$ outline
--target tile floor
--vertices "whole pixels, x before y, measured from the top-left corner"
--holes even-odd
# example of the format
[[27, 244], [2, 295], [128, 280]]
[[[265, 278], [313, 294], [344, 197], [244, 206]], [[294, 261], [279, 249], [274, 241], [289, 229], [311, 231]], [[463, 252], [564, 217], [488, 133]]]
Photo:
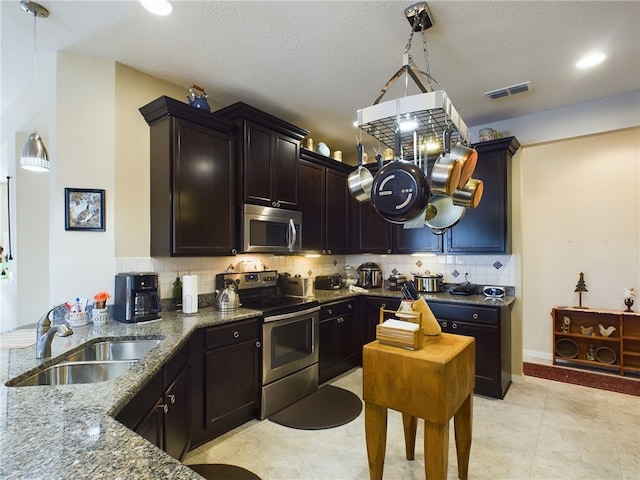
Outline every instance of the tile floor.
[[[522, 383], [513, 383], [503, 401], [474, 395], [474, 420], [469, 475], [469, 479], [603, 480], [608, 479], [640, 480], [640, 397], [525, 376]], [[339, 428], [316, 431], [304, 431], [287, 428], [268, 421], [252, 421], [190, 452], [184, 460], [185, 464], [208, 463], [227, 463], [241, 466], [257, 474], [264, 480], [331, 480], [369, 479], [364, 432], [364, 410], [356, 420]], [[416, 459], [408, 462], [404, 457], [404, 443], [400, 414], [389, 410], [387, 448], [384, 473], [384, 480], [424, 479], [424, 457], [422, 451], [423, 422], [419, 422], [416, 446]], [[357, 368], [334, 380], [332, 384], [352, 391], [361, 397], [362, 370]], [[452, 425], [451, 429], [448, 478], [457, 479], [457, 470]]]

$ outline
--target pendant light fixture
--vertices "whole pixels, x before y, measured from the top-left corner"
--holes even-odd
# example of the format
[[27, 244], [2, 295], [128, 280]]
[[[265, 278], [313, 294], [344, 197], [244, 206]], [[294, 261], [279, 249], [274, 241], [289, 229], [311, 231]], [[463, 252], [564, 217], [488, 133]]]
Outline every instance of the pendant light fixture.
[[[412, 152], [415, 144], [413, 132], [419, 136], [433, 140], [432, 144], [436, 144], [437, 135], [433, 136], [436, 130], [442, 132], [450, 125], [452, 126], [452, 141], [467, 144], [469, 137], [469, 129], [456, 110], [446, 93], [430, 73], [429, 60], [425, 31], [433, 26], [433, 21], [426, 2], [420, 2], [405, 8], [404, 13], [411, 26], [411, 32], [404, 51], [402, 66], [382, 88], [371, 106], [357, 110], [356, 125], [373, 137], [391, 148], [395, 142], [395, 128], [398, 123], [402, 133], [413, 133], [402, 137], [401, 148], [403, 152]], [[425, 63], [425, 70], [419, 70], [410, 54], [414, 33], [419, 33], [422, 38], [422, 47]], [[397, 99], [381, 102], [382, 98], [391, 86], [404, 75], [405, 79], [405, 95]], [[409, 80], [413, 81], [421, 93], [408, 95]], [[442, 151], [443, 146], [439, 145], [438, 150]], [[433, 83], [439, 88], [434, 88]]]
[[34, 64], [33, 68], [34, 74], [34, 91], [33, 95], [34, 101], [34, 121], [36, 128], [34, 132], [30, 135], [22, 150], [20, 158], [20, 164], [22, 168], [32, 171], [41, 172], [47, 172], [49, 169], [49, 160], [47, 150], [41, 137], [37, 132], [37, 54], [36, 31], [36, 17], [47, 18], [50, 12], [40, 4], [26, 0], [22, 0], [20, 4], [22, 9], [34, 18], [34, 56]]

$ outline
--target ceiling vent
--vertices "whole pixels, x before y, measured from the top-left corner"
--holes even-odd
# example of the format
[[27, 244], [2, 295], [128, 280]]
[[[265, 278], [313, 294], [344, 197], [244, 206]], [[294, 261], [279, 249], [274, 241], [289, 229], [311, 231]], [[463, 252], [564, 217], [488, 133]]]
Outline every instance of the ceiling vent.
[[530, 85], [530, 81], [517, 84], [507, 87], [483, 93], [484, 95], [493, 100], [517, 94], [526, 92], [531, 90]]

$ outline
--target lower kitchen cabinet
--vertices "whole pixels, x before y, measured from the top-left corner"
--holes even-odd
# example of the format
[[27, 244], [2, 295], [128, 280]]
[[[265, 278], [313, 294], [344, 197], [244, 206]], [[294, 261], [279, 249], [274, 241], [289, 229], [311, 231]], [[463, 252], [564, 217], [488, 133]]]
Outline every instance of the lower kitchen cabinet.
[[358, 343], [357, 338], [358, 298], [354, 298], [347, 301], [333, 303], [321, 306], [319, 318], [319, 383], [323, 383], [340, 374], [358, 365]]
[[193, 428], [192, 445], [200, 445], [250, 420], [258, 417], [260, 405], [260, 367], [261, 349], [260, 338], [261, 318], [257, 318], [206, 328], [199, 332], [201, 344], [199, 351], [200, 367], [197, 378], [194, 378], [194, 414], [192, 418]]
[[190, 446], [191, 391], [190, 350], [190, 342], [166, 363], [163, 367], [116, 416], [116, 419], [178, 460], [182, 459]]
[[441, 326], [443, 332], [471, 336], [476, 339], [476, 382], [474, 392], [480, 394], [496, 398], [503, 398], [511, 382], [511, 322], [510, 307], [502, 307], [478, 306], [469, 304], [465, 305], [429, 301], [428, 304]]

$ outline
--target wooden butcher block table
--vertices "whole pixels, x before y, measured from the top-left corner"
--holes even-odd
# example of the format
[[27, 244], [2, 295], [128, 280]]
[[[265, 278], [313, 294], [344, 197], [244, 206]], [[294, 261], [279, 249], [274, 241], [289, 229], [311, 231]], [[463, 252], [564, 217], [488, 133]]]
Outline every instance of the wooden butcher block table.
[[423, 336], [422, 349], [412, 350], [381, 344], [375, 341], [363, 346], [363, 397], [365, 404], [365, 432], [371, 480], [382, 480], [387, 434], [387, 408], [402, 412], [407, 460], [414, 460], [417, 417], [425, 420], [424, 442], [426, 479], [431, 480], [446, 479], [448, 466], [449, 421], [454, 416], [454, 425], [459, 479], [467, 479], [472, 430], [472, 400], [475, 378], [475, 338], [443, 333], [437, 336]]

